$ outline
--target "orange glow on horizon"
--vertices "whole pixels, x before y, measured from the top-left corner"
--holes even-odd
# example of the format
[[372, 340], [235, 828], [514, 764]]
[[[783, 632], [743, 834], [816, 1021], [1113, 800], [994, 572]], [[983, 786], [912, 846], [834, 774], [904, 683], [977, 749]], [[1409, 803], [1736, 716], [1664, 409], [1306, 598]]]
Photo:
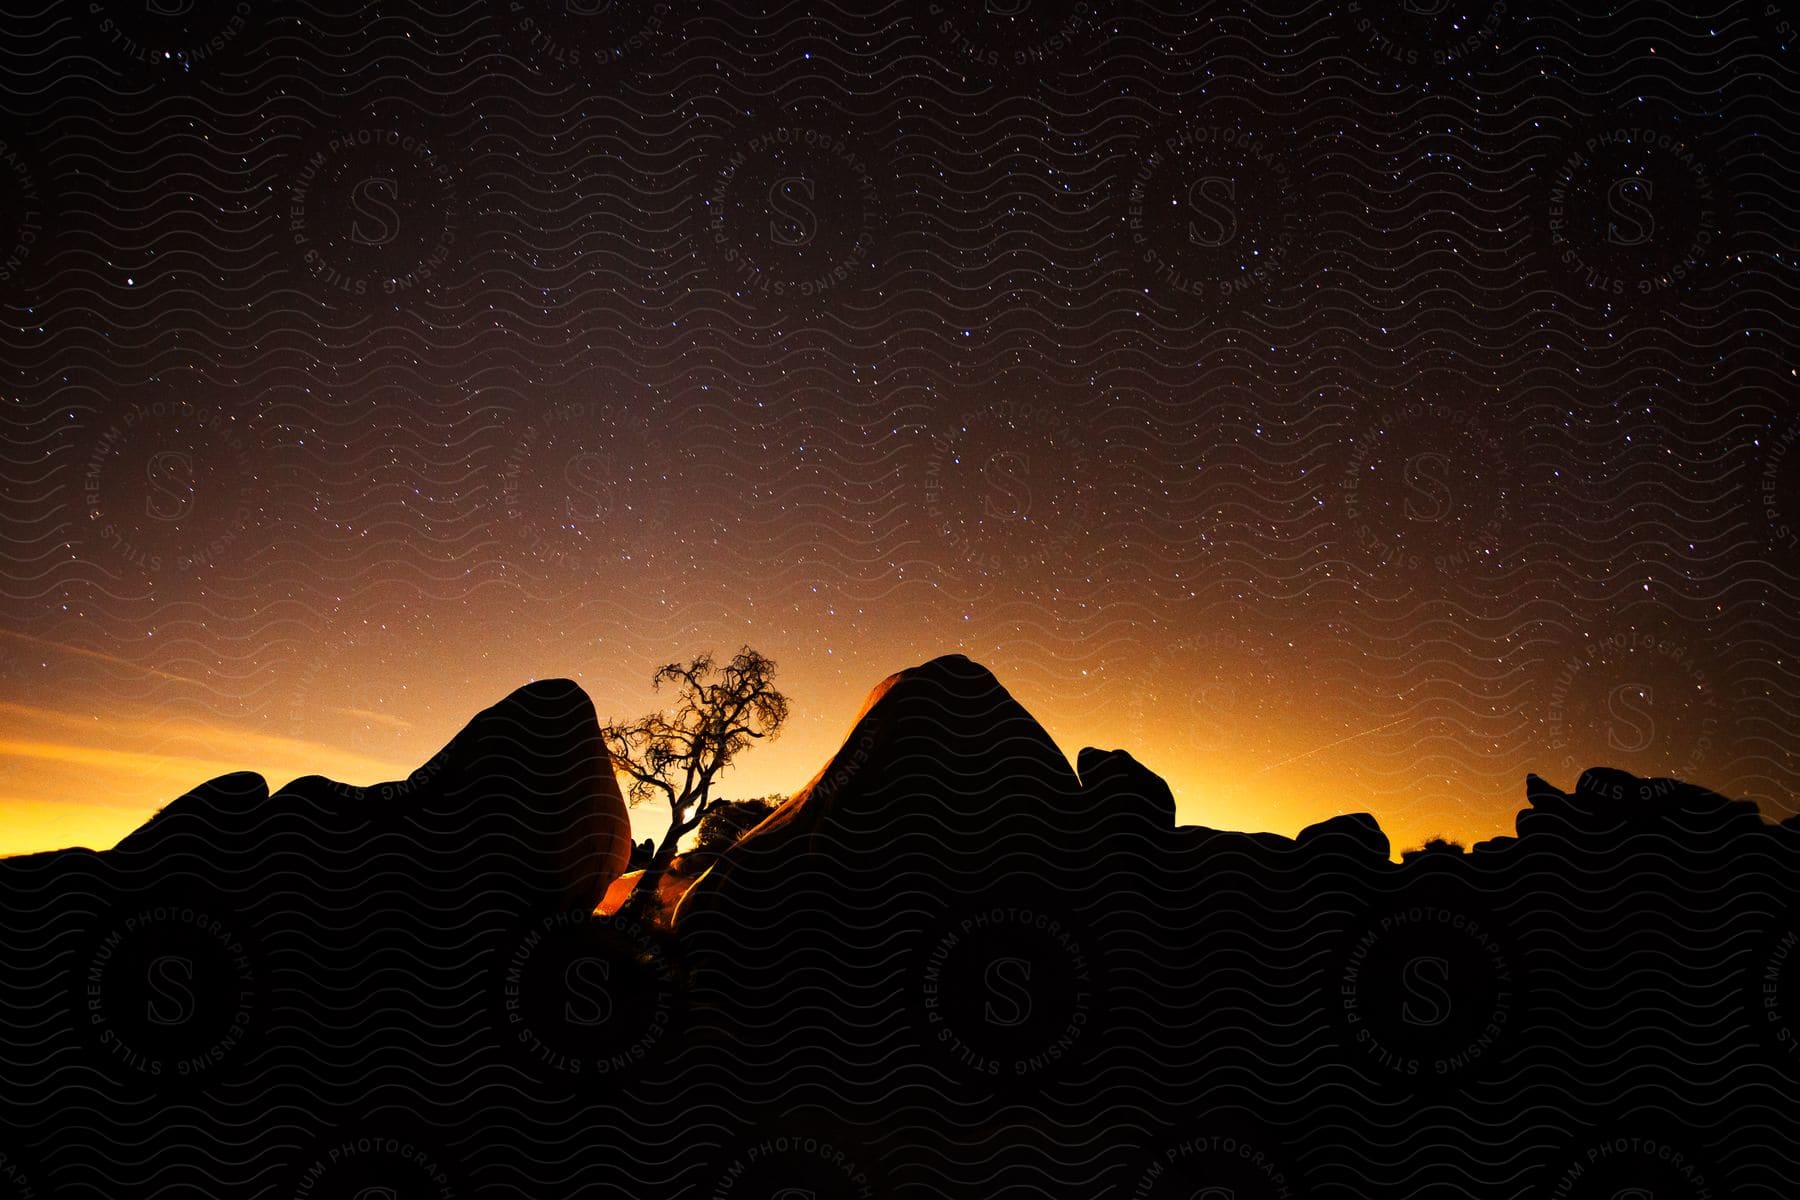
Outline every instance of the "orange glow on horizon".
[[[483, 689], [453, 716], [409, 713], [388, 704], [327, 704], [305, 736], [269, 732], [254, 725], [147, 711], [99, 718], [17, 704], [0, 704], [7, 731], [0, 747], [0, 855], [71, 847], [108, 848], [165, 804], [209, 778], [239, 770], [257, 771], [276, 789], [293, 778], [314, 773], [361, 785], [402, 778], [453, 736], [469, 717], [510, 690], [502, 685]], [[1118, 707], [1074, 710], [1049, 689], [1004, 678], [1015, 697], [1042, 721], [1070, 761], [1083, 745], [1126, 749], [1168, 782], [1176, 798], [1180, 823], [1292, 835], [1308, 824], [1347, 812], [1374, 811], [1396, 853], [1439, 833], [1468, 841], [1511, 832], [1510, 812], [1524, 804], [1522, 772], [1504, 818], [1475, 826], [1478, 809], [1462, 807], [1447, 798], [1403, 812], [1384, 807], [1369, 794], [1366, 750], [1381, 729], [1339, 732], [1300, 702], [1289, 702], [1279, 721], [1251, 721], [1243, 736], [1195, 738], [1183, 709], [1170, 709], [1151, 720], [1121, 718]], [[850, 696], [848, 683], [790, 669], [781, 683], [796, 699], [793, 718], [779, 739], [755, 748], [723, 778], [727, 796], [791, 795], [817, 774], [841, 744], [868, 692]], [[660, 838], [667, 815], [646, 805], [631, 810], [635, 838]], [[608, 710], [592, 684], [585, 684], [605, 715], [654, 705], [648, 687]]]
[[246, 729], [208, 725], [191, 719], [138, 715], [100, 720], [63, 711], [0, 703], [7, 736], [0, 738], [0, 854], [9, 855], [78, 846], [109, 848], [167, 803], [209, 779], [246, 769], [260, 772], [276, 786], [309, 773], [362, 782], [401, 777], [416, 763], [396, 771], [390, 764], [328, 745]]

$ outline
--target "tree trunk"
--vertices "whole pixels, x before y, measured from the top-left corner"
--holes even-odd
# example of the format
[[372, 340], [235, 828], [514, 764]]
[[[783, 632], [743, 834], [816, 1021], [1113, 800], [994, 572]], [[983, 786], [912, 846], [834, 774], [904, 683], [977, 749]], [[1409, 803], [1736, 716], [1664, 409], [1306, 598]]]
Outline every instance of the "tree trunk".
[[654, 917], [661, 904], [660, 884], [677, 853], [680, 839], [686, 832], [684, 828], [672, 826], [659, 845], [650, 863], [644, 870], [624, 904], [619, 909], [620, 916], [644, 922]]

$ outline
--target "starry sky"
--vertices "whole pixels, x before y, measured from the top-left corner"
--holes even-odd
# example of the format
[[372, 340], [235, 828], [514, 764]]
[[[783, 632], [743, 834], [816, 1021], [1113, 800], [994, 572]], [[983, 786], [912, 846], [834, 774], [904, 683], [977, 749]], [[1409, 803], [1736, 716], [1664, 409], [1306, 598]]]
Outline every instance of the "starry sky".
[[370, 782], [406, 773], [485, 706], [532, 677], [573, 676], [607, 717], [644, 711], [657, 664], [749, 643], [777, 660], [794, 719], [724, 781], [729, 795], [794, 791], [829, 757], [874, 682], [945, 651], [988, 664], [1066, 749], [1124, 746], [1172, 783], [1184, 822], [1287, 832], [1342, 811], [1374, 811], [1397, 845], [1508, 833], [1529, 770], [1566, 786], [1589, 764], [1686, 777], [1792, 814], [1800, 775], [1800, 420], [1794, 360], [1800, 50], [1779, 5], [1274, 2], [701, 4], [670, 0], [516, 0], [484, 6], [101, 0], [0, 16], [0, 852], [110, 843], [193, 783], [234, 768]]

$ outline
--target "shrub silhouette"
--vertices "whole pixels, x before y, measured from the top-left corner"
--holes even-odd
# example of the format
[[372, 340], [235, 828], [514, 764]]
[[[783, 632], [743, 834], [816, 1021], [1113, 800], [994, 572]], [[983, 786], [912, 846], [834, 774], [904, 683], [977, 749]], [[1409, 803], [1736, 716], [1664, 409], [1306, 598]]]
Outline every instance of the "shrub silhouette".
[[698, 826], [695, 850], [702, 853], [716, 854], [728, 849], [784, 802], [787, 797], [776, 794], [765, 797], [734, 801], [720, 800], [709, 807]]
[[1465, 848], [1460, 842], [1440, 836], [1429, 837], [1421, 846], [1402, 851], [1402, 862], [1409, 862], [1420, 857], [1432, 855], [1460, 855], [1465, 853]]

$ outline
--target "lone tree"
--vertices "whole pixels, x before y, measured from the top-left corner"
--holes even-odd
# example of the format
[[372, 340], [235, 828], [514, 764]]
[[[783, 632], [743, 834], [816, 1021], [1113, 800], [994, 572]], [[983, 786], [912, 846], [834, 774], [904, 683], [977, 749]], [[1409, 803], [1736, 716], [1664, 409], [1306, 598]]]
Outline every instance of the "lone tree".
[[697, 828], [720, 799], [711, 794], [716, 780], [741, 752], [759, 740], [775, 738], [788, 716], [789, 700], [772, 686], [776, 663], [746, 645], [723, 667], [709, 654], [700, 655], [687, 664], [666, 664], [653, 675], [653, 687], [660, 692], [664, 684], [675, 684], [674, 706], [628, 722], [608, 722], [600, 731], [617, 769], [629, 778], [628, 799], [634, 805], [660, 800], [669, 806], [670, 824], [621, 911], [634, 917], [654, 911], [659, 901], [659, 886], [684, 836]]

